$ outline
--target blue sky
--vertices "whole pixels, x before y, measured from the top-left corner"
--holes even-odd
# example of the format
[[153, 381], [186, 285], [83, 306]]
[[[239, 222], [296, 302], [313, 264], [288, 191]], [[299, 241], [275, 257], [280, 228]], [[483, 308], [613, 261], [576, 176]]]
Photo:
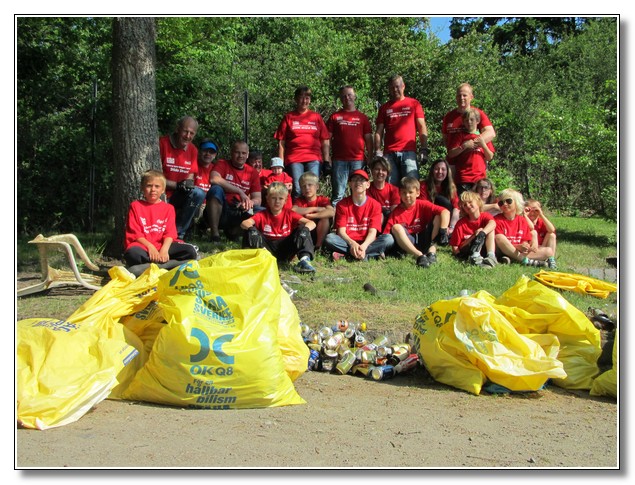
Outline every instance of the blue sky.
[[441, 42], [445, 43], [450, 40], [449, 25], [452, 17], [430, 17], [431, 26], [431, 30], [440, 38]]

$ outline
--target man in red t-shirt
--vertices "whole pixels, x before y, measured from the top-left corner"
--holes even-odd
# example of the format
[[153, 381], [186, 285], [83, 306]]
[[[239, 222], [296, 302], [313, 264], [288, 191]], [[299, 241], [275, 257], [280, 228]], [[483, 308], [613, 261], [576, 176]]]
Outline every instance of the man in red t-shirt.
[[374, 136], [375, 155], [387, 157], [392, 168], [389, 182], [399, 187], [401, 178], [408, 176], [419, 179], [417, 156], [417, 137], [419, 137], [422, 160], [427, 160], [428, 150], [427, 145], [428, 135], [423, 108], [416, 99], [405, 96], [405, 84], [401, 76], [396, 75], [391, 77], [389, 81], [390, 100], [380, 107], [376, 121], [376, 130]]
[[332, 203], [334, 207], [344, 197], [349, 175], [354, 171], [362, 168], [364, 162], [369, 163], [372, 150], [372, 129], [368, 117], [356, 109], [355, 103], [356, 95], [352, 86], [348, 85], [339, 89], [339, 96], [343, 107], [331, 115], [327, 122], [327, 127], [331, 137], [333, 167], [331, 176], [332, 186]]
[[166, 195], [168, 202], [174, 206], [176, 211], [176, 222], [178, 237], [182, 239], [184, 238], [196, 211], [204, 199], [199, 191], [194, 191], [194, 179], [198, 171], [198, 150], [192, 142], [198, 130], [198, 122], [190, 116], [186, 116], [178, 120], [174, 133], [160, 137], [159, 141], [162, 169], [167, 182], [166, 189]]
[[246, 142], [236, 141], [231, 146], [231, 161], [223, 160], [217, 161], [211, 173], [211, 181], [212, 185], [207, 195], [207, 206], [205, 212], [206, 219], [211, 232], [210, 239], [214, 243], [220, 241], [220, 228], [224, 229], [229, 238], [234, 239], [240, 236], [240, 223], [252, 215], [254, 207], [261, 205], [261, 187], [258, 173], [250, 166], [245, 164], [250, 150]]

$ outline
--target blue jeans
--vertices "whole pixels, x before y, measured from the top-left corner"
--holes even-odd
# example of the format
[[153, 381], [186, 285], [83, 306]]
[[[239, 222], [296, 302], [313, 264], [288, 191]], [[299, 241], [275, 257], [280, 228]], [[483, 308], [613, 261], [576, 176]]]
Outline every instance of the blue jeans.
[[412, 177], [418, 180], [419, 176], [417, 158], [416, 152], [412, 151], [406, 151], [402, 152], [389, 152], [384, 154], [385, 157], [391, 165], [391, 173], [389, 177], [389, 182], [398, 187], [400, 187], [401, 178], [408, 176]]
[[299, 180], [302, 174], [307, 171], [311, 171], [319, 177], [320, 175], [320, 168], [321, 162], [316, 160], [317, 161], [313, 161], [302, 163], [292, 163], [287, 166], [287, 171], [291, 176], [293, 180], [292, 198], [295, 199], [301, 195], [301, 191], [299, 183]]
[[363, 164], [363, 161], [353, 161], [333, 160], [332, 183], [332, 198], [331, 196], [332, 205], [334, 206], [345, 196], [349, 175], [354, 171], [362, 168]]
[[[377, 257], [384, 253], [393, 246], [394, 242], [393, 236], [389, 234], [380, 234], [368, 247], [366, 251], [366, 257]], [[344, 239], [335, 233], [330, 233], [325, 237], [324, 246], [329, 252], [337, 252], [345, 254], [349, 254], [349, 246]]]
[[205, 191], [196, 187], [189, 192], [180, 190], [176, 190], [169, 199], [169, 203], [175, 207], [176, 217], [176, 226], [179, 239], [184, 239], [187, 232], [197, 211], [205, 199], [206, 195]]

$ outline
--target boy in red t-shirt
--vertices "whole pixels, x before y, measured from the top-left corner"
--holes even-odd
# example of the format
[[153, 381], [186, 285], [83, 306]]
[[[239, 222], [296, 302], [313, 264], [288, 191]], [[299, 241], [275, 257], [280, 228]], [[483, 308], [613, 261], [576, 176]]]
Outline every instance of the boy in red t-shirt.
[[197, 259], [197, 250], [193, 245], [185, 243], [177, 239], [174, 206], [161, 200], [166, 187], [166, 178], [161, 172], [150, 170], [143, 174], [140, 187], [143, 194], [143, 200], [135, 200], [130, 205], [127, 221], [124, 246], [124, 259], [130, 272], [138, 276], [153, 263], [157, 264], [160, 268], [169, 269], [178, 265], [187, 260]]
[[[284, 167], [284, 163], [282, 159], [278, 157], [271, 158], [271, 174], [265, 177], [263, 187], [266, 196], [266, 191], [273, 182], [282, 182], [288, 190], [291, 191], [293, 186], [293, 180], [290, 175], [289, 175], [283, 171]], [[288, 209], [291, 209], [293, 205], [290, 192], [284, 207]]]
[[[479, 194], [471, 191], [461, 193], [461, 209], [463, 216], [458, 220], [451, 237], [450, 244], [453, 254], [460, 259], [469, 259], [471, 264], [486, 267], [494, 267], [497, 263], [495, 252], [495, 233], [496, 223], [492, 215], [486, 212], [481, 212], [484, 204]], [[486, 258], [482, 258], [485, 251]]]
[[316, 251], [320, 249], [326, 236], [330, 231], [333, 218], [335, 214], [335, 210], [328, 197], [316, 194], [319, 187], [319, 177], [312, 172], [305, 172], [299, 180], [302, 195], [296, 199], [292, 207], [292, 210], [316, 223], [317, 228], [311, 232], [312, 237]]
[[317, 227], [314, 222], [289, 209], [283, 207], [290, 193], [282, 182], [273, 182], [269, 187], [266, 198], [267, 209], [257, 213], [242, 222], [240, 226], [244, 231], [243, 248], [265, 248], [275, 256], [278, 261], [289, 261], [297, 254], [300, 261], [293, 267], [294, 271], [301, 273], [312, 273], [316, 270], [310, 263], [314, 256], [314, 249], [310, 231]]
[[384, 229], [384, 233], [392, 234], [399, 249], [415, 257], [417, 266], [425, 268], [437, 262], [435, 241], [440, 233], [447, 233], [447, 229], [450, 219], [450, 211], [427, 200], [419, 199], [420, 191], [420, 184], [418, 180], [412, 177], [405, 177], [401, 179], [400, 190], [401, 203], [391, 213]]

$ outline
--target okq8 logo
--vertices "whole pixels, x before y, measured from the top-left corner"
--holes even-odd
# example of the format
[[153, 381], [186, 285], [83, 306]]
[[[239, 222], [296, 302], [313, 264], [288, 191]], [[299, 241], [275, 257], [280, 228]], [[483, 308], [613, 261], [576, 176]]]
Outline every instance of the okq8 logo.
[[[191, 363], [201, 362], [208, 358], [211, 352], [214, 354], [215, 358], [223, 364], [230, 366], [234, 364], [234, 356], [228, 355], [222, 350], [222, 346], [232, 340], [235, 335], [229, 334], [223, 335], [216, 337], [211, 345], [209, 337], [204, 331], [198, 328], [192, 328], [190, 336], [198, 340], [200, 345], [200, 351], [196, 354], [190, 356]], [[218, 367], [207, 365], [203, 365], [195, 364], [190, 367], [190, 373], [193, 375], [228, 375], [233, 373], [233, 367]]]

